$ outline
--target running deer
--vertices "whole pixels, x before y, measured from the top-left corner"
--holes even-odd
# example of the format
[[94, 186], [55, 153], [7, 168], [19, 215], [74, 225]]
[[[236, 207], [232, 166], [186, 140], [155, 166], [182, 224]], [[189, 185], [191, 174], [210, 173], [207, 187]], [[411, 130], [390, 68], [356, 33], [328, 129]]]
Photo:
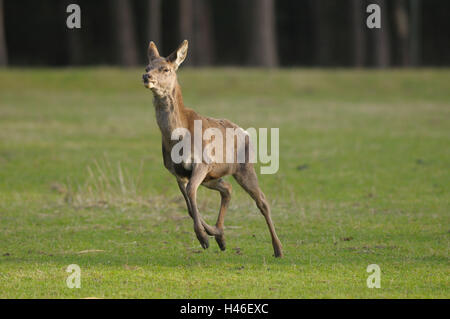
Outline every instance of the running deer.
[[[224, 219], [231, 197], [231, 184], [222, 178], [228, 175], [232, 175], [240, 186], [250, 195], [266, 220], [271, 236], [275, 257], [282, 257], [282, 245], [277, 236], [271, 217], [270, 208], [264, 194], [258, 185], [258, 180], [252, 163], [246, 157], [244, 162], [232, 161], [231, 163], [213, 155], [212, 161], [194, 160], [194, 153], [188, 154], [189, 159], [177, 164], [171, 157], [173, 147], [180, 141], [172, 139], [172, 132], [179, 128], [183, 128], [194, 136], [194, 124], [200, 122], [202, 135], [209, 128], [219, 129], [226, 137], [226, 128], [240, 129], [237, 125], [225, 119], [220, 120], [203, 116], [184, 106], [180, 84], [179, 86], [177, 79], [176, 71], [187, 56], [188, 44], [186, 39], [178, 48], [166, 58], [161, 57], [155, 44], [151, 41], [148, 48], [149, 63], [142, 77], [145, 87], [152, 90], [157, 123], [162, 134], [162, 151], [164, 166], [175, 176], [180, 190], [186, 202], [188, 212], [193, 220], [195, 233], [201, 245], [205, 249], [209, 247], [208, 236], [214, 236], [221, 250], [225, 250]], [[221, 202], [218, 218], [215, 226], [208, 225], [200, 215], [197, 203], [197, 190], [200, 185], [219, 192], [221, 196]], [[208, 143], [204, 139], [201, 143], [202, 153]], [[249, 148], [249, 141], [247, 138], [244, 143], [247, 152]], [[237, 149], [238, 145], [235, 139], [231, 144]]]

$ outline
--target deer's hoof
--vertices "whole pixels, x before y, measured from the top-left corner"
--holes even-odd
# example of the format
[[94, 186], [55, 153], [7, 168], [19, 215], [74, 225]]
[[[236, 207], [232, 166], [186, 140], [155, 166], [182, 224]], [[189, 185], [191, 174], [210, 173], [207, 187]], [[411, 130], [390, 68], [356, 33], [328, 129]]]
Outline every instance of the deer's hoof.
[[205, 240], [200, 240], [200, 243], [203, 249], [205, 249], [209, 248], [209, 240], [207, 239]]
[[274, 254], [275, 258], [282, 258], [283, 256], [283, 254], [280, 250], [279, 252], [275, 252]]
[[274, 255], [276, 258], [280, 258], [283, 257], [282, 247], [281, 242], [277, 241], [275, 242], [273, 242], [274, 254]]
[[197, 232], [197, 237], [203, 249], [207, 249], [209, 246], [209, 240], [207, 234], [204, 232], [199, 232], [198, 234]]
[[274, 255], [276, 258], [280, 258], [283, 257], [283, 253], [281, 247], [278, 247], [274, 249]]
[[223, 251], [226, 249], [226, 245], [224, 236], [222, 235], [218, 235], [220, 236], [215, 236], [215, 239], [220, 249]]

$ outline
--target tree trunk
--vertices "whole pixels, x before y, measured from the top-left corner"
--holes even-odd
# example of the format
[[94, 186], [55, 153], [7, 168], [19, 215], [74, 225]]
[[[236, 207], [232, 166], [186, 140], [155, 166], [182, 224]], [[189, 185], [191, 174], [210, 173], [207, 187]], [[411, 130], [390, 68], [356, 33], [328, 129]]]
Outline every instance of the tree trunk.
[[[192, 51], [192, 49], [195, 45], [193, 39], [193, 0], [179, 0], [179, 26], [180, 42], [186, 39], [189, 41], [189, 50]], [[193, 55], [189, 53], [184, 63], [186, 65], [193, 65]]]
[[122, 66], [134, 66], [138, 64], [138, 59], [135, 34], [134, 29], [134, 21], [131, 2], [127, 0], [115, 0], [111, 1], [113, 14], [112, 24], [114, 25], [113, 29], [115, 33], [117, 49], [118, 61]]
[[328, 13], [327, 6], [330, 2], [327, 0], [312, 0], [311, 6], [312, 10], [312, 14], [314, 23], [314, 32], [315, 42], [314, 53], [316, 57], [315, 64], [322, 66], [331, 65], [331, 52], [332, 52], [330, 28], [329, 27], [330, 22], [328, 18]]
[[249, 52], [249, 63], [253, 65], [268, 67], [276, 67], [278, 64], [278, 59], [276, 39], [275, 13], [274, 2], [273, 0], [252, 0], [251, 3], [249, 15], [250, 23], [249, 27], [250, 29], [249, 39], [250, 43]]
[[189, 41], [190, 53], [191, 51], [190, 57], [185, 62], [184, 64], [201, 66], [210, 65], [213, 61], [212, 19], [210, 5], [210, 1], [206, 0], [180, 0], [180, 41], [186, 39]]
[[82, 45], [81, 32], [83, 32], [79, 29], [72, 29], [66, 31], [67, 37], [67, 44], [68, 54], [69, 64], [72, 65], [78, 65], [82, 64], [82, 55], [83, 57], [82, 49]]
[[195, 53], [196, 57], [194, 60], [196, 65], [203, 66], [212, 64], [213, 60], [213, 41], [211, 36], [212, 28], [213, 30], [210, 4], [210, 0], [195, 0], [194, 5], [194, 31]]
[[0, 66], [6, 66], [8, 63], [7, 47], [5, 30], [4, 15], [4, 11], [3, 0], [0, 0]]
[[390, 34], [390, 28], [388, 19], [388, 15], [387, 4], [385, 0], [377, 0], [373, 2], [380, 6], [381, 10], [381, 29], [373, 29], [374, 34], [375, 46], [375, 65], [380, 68], [384, 68], [388, 67], [391, 63]]
[[353, 58], [354, 66], [359, 67], [363, 67], [365, 64], [366, 54], [365, 31], [366, 28], [364, 15], [365, 9], [361, 0], [352, 0], [351, 5], [352, 26], [353, 36]]
[[400, 64], [404, 66], [409, 65], [409, 22], [408, 13], [405, 0], [396, 0], [395, 5], [395, 14], [396, 30], [397, 36], [399, 40]]
[[[65, 32], [64, 38], [67, 57], [67, 61], [68, 65], [78, 65], [82, 64], [83, 57], [82, 42], [81, 34], [83, 29], [79, 29], [75, 28], [74, 29], [70, 29], [66, 27], [64, 32]], [[62, 18], [61, 22], [64, 21], [64, 26], [66, 23], [66, 19], [67, 17], [66, 8], [74, 1], [70, 0], [58, 1], [58, 7], [60, 11], [66, 13]]]
[[411, 23], [410, 27], [411, 31], [410, 36], [410, 64], [413, 66], [417, 66], [421, 63], [420, 59], [421, 53], [420, 49], [421, 41], [421, 0], [411, 0]]
[[161, 14], [162, 16], [161, 7], [161, 0], [148, 0], [148, 5], [147, 28], [147, 41], [154, 41], [157, 46], [160, 52], [162, 52], [161, 29]]

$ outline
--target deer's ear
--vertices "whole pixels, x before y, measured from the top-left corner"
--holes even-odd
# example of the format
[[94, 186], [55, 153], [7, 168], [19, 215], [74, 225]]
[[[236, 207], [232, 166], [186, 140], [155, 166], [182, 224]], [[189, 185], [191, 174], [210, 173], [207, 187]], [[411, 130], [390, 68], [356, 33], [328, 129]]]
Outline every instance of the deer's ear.
[[151, 41], [148, 48], [148, 55], [149, 61], [151, 61], [156, 58], [160, 57], [158, 50], [154, 42], [152, 41]]
[[188, 41], [184, 40], [177, 50], [176, 50], [167, 57], [167, 61], [171, 62], [174, 66], [175, 70], [178, 69], [179, 65], [184, 61], [187, 55], [188, 47]]

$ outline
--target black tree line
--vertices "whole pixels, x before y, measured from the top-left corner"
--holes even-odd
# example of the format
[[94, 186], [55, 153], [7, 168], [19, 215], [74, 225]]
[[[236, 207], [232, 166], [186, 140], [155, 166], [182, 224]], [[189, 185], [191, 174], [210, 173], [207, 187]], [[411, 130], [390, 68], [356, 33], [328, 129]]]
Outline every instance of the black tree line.
[[[176, 47], [183, 38], [190, 41], [190, 54], [185, 64], [192, 66], [227, 65], [242, 65], [272, 67], [292, 65], [374, 67], [434, 65], [449, 65], [450, 58], [448, 41], [442, 41], [446, 35], [435, 31], [450, 29], [449, 19], [444, 12], [450, 8], [450, 2], [435, 0], [340, 0], [235, 0], [221, 1], [199, 0], [134, 0], [62, 1], [0, 0], [0, 65], [72, 65], [113, 64], [125, 66], [135, 66], [145, 62], [145, 49], [149, 40], [153, 40], [164, 54]], [[82, 9], [82, 28], [70, 30], [65, 27], [66, 12], [65, 7], [70, 3], [78, 3]], [[368, 29], [366, 25], [366, 6], [372, 3], [378, 4], [382, 10], [382, 29]]]

